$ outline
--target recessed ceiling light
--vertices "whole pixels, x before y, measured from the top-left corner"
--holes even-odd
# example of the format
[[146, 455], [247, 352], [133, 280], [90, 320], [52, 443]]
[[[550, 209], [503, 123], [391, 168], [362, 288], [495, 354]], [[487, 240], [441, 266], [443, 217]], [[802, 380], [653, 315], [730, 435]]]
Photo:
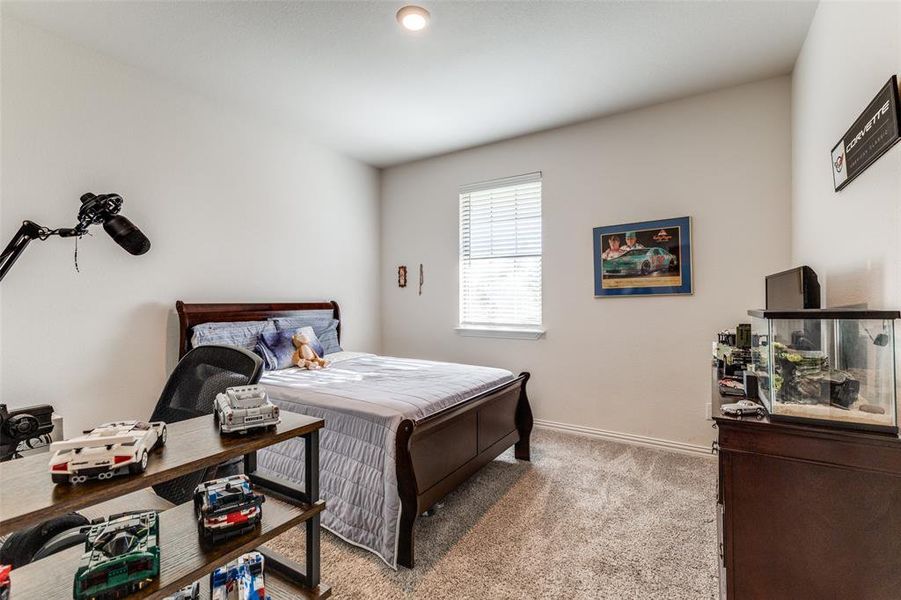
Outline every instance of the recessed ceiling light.
[[396, 17], [399, 24], [406, 29], [410, 31], [420, 31], [424, 29], [428, 26], [430, 15], [428, 11], [420, 6], [409, 5], [400, 9], [397, 13]]

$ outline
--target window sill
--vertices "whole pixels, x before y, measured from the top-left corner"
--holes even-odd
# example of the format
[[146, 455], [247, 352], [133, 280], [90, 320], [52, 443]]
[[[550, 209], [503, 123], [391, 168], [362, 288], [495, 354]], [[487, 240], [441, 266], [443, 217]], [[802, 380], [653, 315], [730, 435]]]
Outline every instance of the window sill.
[[454, 329], [460, 336], [495, 338], [519, 339], [536, 340], [544, 336], [545, 330], [539, 327], [533, 328], [493, 327], [487, 326], [459, 326]]

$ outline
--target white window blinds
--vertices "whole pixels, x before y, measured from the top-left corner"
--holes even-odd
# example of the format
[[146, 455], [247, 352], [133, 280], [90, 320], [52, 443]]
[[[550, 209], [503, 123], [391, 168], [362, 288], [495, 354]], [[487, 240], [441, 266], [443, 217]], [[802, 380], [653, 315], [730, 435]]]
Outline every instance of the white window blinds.
[[522, 327], [540, 326], [542, 322], [542, 257], [541, 172], [461, 187], [460, 192], [460, 326]]

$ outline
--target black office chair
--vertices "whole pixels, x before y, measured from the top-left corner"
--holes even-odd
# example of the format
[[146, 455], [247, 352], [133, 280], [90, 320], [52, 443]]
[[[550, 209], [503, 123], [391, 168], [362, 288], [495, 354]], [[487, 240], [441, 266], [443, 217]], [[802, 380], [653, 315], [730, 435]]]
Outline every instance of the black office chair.
[[[169, 378], [150, 420], [173, 423], [201, 416], [213, 414], [216, 396], [228, 387], [254, 384], [258, 382], [263, 372], [261, 358], [245, 349], [233, 346], [206, 345], [192, 349], [179, 361]], [[192, 500], [194, 489], [202, 482], [225, 474], [221, 465], [196, 472], [152, 487], [156, 494], [175, 504], [180, 504]], [[226, 464], [236, 469], [235, 461]]]

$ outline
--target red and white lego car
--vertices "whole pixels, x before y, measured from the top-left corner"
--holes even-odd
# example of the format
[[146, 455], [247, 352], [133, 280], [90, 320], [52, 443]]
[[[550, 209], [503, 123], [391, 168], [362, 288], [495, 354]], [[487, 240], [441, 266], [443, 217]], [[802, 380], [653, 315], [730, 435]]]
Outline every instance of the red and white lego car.
[[50, 461], [49, 469], [54, 483], [81, 483], [92, 478], [103, 480], [109, 479], [118, 474], [144, 472], [148, 464], [149, 452], [166, 444], [167, 431], [165, 422], [120, 421], [104, 424], [76, 438], [51, 444], [50, 450], [53, 454]]
[[264, 496], [254, 493], [249, 478], [242, 474], [208, 481], [197, 486], [194, 495], [195, 513], [201, 533], [208, 540], [215, 542], [236, 535], [242, 534], [252, 529], [262, 520], [262, 504], [265, 500]]

